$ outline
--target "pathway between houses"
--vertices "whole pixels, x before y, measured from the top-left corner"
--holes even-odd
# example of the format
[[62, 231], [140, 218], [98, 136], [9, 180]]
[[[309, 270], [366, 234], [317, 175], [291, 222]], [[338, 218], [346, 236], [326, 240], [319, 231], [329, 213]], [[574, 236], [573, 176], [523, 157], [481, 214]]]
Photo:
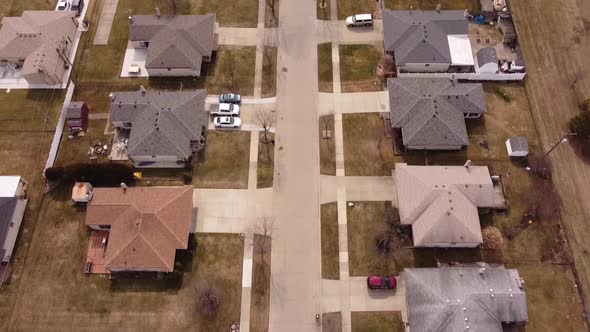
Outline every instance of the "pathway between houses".
[[95, 36], [93, 43], [95, 45], [107, 45], [109, 38], [114, 19], [118, 4], [119, 0], [104, 0], [103, 6]]

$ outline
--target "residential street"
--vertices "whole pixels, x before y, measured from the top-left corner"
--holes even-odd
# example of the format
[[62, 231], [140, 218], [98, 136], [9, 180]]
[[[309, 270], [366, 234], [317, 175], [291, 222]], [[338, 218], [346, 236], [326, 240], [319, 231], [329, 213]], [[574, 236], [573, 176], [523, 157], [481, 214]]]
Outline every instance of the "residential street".
[[319, 161], [317, 139], [317, 130], [309, 130], [317, 127], [318, 92], [317, 69], [316, 13], [315, 2], [285, 1], [280, 3], [278, 52], [277, 81], [277, 111], [275, 165], [275, 191], [273, 199], [276, 231], [273, 240], [271, 278], [271, 301], [269, 325], [269, 331], [320, 331], [320, 325], [316, 323], [315, 315], [320, 312], [320, 285], [319, 184]]

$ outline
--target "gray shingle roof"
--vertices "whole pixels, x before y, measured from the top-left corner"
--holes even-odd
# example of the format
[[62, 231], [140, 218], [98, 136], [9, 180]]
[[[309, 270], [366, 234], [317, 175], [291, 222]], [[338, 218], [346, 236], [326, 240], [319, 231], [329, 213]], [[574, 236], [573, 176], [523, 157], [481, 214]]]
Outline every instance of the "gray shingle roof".
[[404, 269], [406, 284], [406, 298], [408, 314], [408, 322], [412, 331], [464, 331], [467, 325], [471, 331], [502, 331], [502, 322], [528, 322], [528, 313], [525, 290], [517, 270], [500, 267], [486, 267], [480, 275], [480, 269], [473, 267], [427, 268]]
[[481, 66], [488, 63], [497, 63], [498, 61], [495, 48], [491, 47], [487, 47], [479, 50], [476, 55], [477, 57], [477, 61], [479, 66]]
[[414, 78], [389, 78], [388, 83], [392, 127], [402, 129], [403, 142], [405, 146], [424, 146], [432, 148], [440, 148], [467, 145], [468, 140], [464, 117], [465, 113], [486, 113], [486, 106], [482, 84], [472, 83], [454, 83], [448, 79]]
[[512, 151], [523, 151], [528, 152], [529, 148], [528, 144], [528, 140], [526, 137], [522, 136], [517, 136], [509, 139], [510, 144]]
[[468, 24], [463, 11], [452, 10], [442, 11], [395, 11], [383, 8], [383, 19], [384, 46], [386, 51], [395, 52], [395, 61], [397, 65], [408, 63], [451, 63], [451, 55], [447, 35], [468, 35]]
[[10, 228], [10, 223], [11, 223], [18, 199], [19, 198], [13, 197], [0, 197], [0, 259], [3, 259], [6, 253], [4, 249], [4, 246], [8, 232]]
[[111, 103], [111, 122], [128, 122], [132, 123], [128, 149], [130, 155], [174, 155], [180, 158], [188, 158], [192, 154], [190, 143], [199, 139], [203, 128], [207, 123], [207, 114], [205, 110], [206, 91], [202, 90], [194, 91], [170, 92], [158, 91], [148, 91], [143, 94], [139, 91], [133, 92], [116, 92]]
[[129, 26], [129, 41], [149, 41], [148, 52], [146, 63], [146, 68], [189, 68], [193, 70], [200, 70], [203, 56], [210, 56], [215, 47], [215, 14], [205, 15], [187, 15], [165, 16], [158, 17], [154, 15], [139, 15], [133, 16]]
[[84, 102], [71, 102], [68, 106], [66, 112], [67, 110], [67, 117], [70, 118], [80, 118], [81, 116], [82, 107], [84, 104]]

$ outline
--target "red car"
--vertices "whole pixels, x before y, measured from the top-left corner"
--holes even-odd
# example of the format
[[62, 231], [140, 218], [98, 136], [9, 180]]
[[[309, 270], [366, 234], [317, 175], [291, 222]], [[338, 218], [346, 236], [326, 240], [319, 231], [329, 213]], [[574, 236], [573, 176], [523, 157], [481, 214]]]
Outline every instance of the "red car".
[[367, 277], [367, 287], [370, 289], [395, 289], [397, 284], [396, 280], [394, 276], [371, 276]]

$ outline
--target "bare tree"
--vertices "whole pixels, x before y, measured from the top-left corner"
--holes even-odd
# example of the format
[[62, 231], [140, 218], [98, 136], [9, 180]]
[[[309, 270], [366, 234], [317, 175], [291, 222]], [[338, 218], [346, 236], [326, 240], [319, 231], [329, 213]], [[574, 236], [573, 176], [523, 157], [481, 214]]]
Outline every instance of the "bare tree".
[[491, 226], [487, 226], [482, 231], [482, 237], [483, 241], [482, 248], [491, 249], [500, 249], [503, 244], [503, 238], [502, 234], [498, 228]]
[[248, 230], [248, 236], [252, 242], [253, 247], [255, 252], [263, 257], [269, 250], [271, 246], [272, 235], [276, 229], [272, 218], [264, 217], [257, 223], [250, 226]]
[[275, 113], [272, 111], [258, 111], [256, 115], [258, 124], [263, 128], [264, 134], [263, 138], [262, 143], [267, 144], [271, 142], [269, 138], [269, 133], [271, 129], [274, 124], [275, 118]]
[[201, 287], [197, 290], [197, 311], [201, 314], [205, 316], [212, 316], [216, 315], [221, 304], [221, 299], [219, 291], [208, 283], [207, 283]]
[[275, 8], [276, 0], [265, 0], [267, 5], [269, 8], [271, 12], [271, 23], [277, 22], [278, 20]]

